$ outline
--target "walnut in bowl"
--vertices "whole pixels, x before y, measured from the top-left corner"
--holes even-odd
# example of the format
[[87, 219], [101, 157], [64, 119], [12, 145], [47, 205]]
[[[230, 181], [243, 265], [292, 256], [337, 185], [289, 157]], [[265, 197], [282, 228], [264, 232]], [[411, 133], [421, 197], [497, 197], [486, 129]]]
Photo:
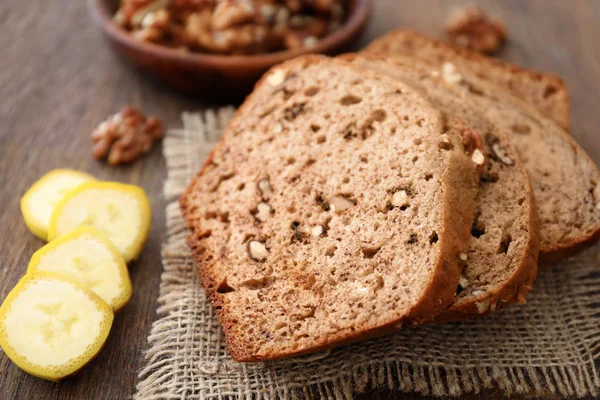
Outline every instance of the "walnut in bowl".
[[302, 47], [311, 48], [321, 39], [341, 28], [345, 14], [345, 1], [341, 0], [121, 0], [119, 7], [112, 20], [138, 40], [160, 44], [187, 52], [226, 54], [255, 54], [297, 49]]
[[[101, 27], [115, 50], [135, 65], [176, 89], [198, 94], [213, 101], [237, 101], [250, 92], [254, 84], [267, 69], [276, 64], [306, 53], [334, 54], [349, 50], [366, 24], [371, 8], [371, 0], [314, 0], [271, 0], [235, 1], [236, 8], [226, 8], [230, 0], [154, 0], [124, 0], [133, 4], [144, 4], [148, 9], [133, 7], [129, 9], [122, 7], [119, 0], [88, 0], [91, 15]], [[261, 5], [272, 5], [275, 13], [272, 17], [268, 11], [261, 11]], [[260, 5], [250, 10], [244, 9], [242, 5], [250, 3]], [[292, 15], [294, 3], [305, 5]], [[343, 4], [341, 16], [332, 17], [341, 14], [336, 4]], [[275, 18], [279, 18], [286, 23], [282, 25]]]

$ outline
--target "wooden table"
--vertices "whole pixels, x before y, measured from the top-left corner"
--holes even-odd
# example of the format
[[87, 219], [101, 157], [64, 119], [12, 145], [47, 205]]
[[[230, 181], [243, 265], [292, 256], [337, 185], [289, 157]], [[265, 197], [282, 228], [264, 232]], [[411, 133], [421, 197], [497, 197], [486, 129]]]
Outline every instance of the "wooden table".
[[[139, 74], [113, 54], [87, 15], [85, 1], [45, 0], [1, 0], [0, 5], [0, 225], [3, 233], [0, 243], [0, 300], [4, 298], [24, 272], [30, 257], [43, 243], [28, 232], [19, 211], [19, 198], [36, 179], [52, 168], [67, 167], [84, 170], [102, 178], [141, 185], [149, 193], [153, 211], [152, 230], [141, 259], [130, 268], [135, 293], [131, 301], [116, 317], [109, 340], [100, 355], [75, 378], [57, 385], [28, 375], [12, 364], [4, 354], [0, 354], [0, 399], [125, 399], [132, 395], [151, 323], [156, 318], [155, 309], [161, 271], [160, 250], [165, 234], [164, 201], [160, 195], [166, 172], [159, 145], [149, 155], [130, 166], [116, 168], [94, 161], [91, 156], [90, 132], [100, 121], [126, 104], [138, 106], [146, 112], [160, 117], [171, 127], [179, 127], [181, 111], [199, 109], [205, 105], [202, 100], [175, 93]], [[482, 0], [481, 4], [492, 14], [503, 19], [509, 27], [511, 41], [501, 56], [536, 69], [553, 71], [566, 78], [572, 95], [572, 132], [596, 162], [600, 162], [600, 113], [598, 107], [600, 78], [600, 0], [506, 0], [502, 1]], [[399, 25], [439, 36], [442, 22], [453, 2], [441, 0], [375, 0], [376, 5], [371, 23], [361, 44]], [[395, 398], [402, 394], [386, 392], [363, 397]], [[498, 393], [485, 393], [478, 397], [497, 397]]]

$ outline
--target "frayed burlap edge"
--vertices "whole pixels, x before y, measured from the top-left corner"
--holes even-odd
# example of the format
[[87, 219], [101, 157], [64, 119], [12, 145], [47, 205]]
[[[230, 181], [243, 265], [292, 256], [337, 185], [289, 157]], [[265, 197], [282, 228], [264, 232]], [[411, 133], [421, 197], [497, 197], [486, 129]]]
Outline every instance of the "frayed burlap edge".
[[597, 396], [600, 392], [600, 378], [597, 364], [600, 353], [600, 273], [600, 247], [592, 249], [563, 265], [541, 271], [528, 305], [521, 307], [509, 307], [484, 320], [420, 328], [298, 359], [268, 363], [242, 364], [234, 362], [227, 353], [217, 319], [199, 284], [185, 239], [188, 232], [179, 210], [178, 198], [197, 171], [234, 112], [232, 107], [195, 114], [183, 114], [184, 129], [170, 131], [163, 142], [168, 171], [164, 192], [167, 199], [167, 240], [162, 253], [164, 269], [161, 280], [157, 322], [153, 323], [143, 368], [140, 372], [135, 399], [209, 399], [336, 398], [351, 399], [355, 393], [382, 389], [410, 391], [437, 396], [455, 396], [498, 388], [508, 395], [515, 394], [577, 396]]

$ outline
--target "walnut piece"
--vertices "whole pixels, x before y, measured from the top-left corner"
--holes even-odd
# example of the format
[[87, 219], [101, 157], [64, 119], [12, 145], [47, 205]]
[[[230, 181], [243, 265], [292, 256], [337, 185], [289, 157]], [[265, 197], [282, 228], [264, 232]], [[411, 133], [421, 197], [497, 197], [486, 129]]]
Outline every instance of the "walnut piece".
[[[475, 305], [479, 314], [483, 314], [484, 313], [489, 309], [490, 305], [490, 296], [488, 296], [481, 300], [482, 301], [475, 302]], [[484, 290], [478, 289], [472, 291], [471, 295], [474, 297], [480, 297], [485, 295], [488, 293]]]
[[264, 222], [268, 219], [271, 213], [271, 207], [266, 203], [262, 202], [257, 205], [255, 216], [259, 221]]
[[483, 154], [479, 149], [475, 149], [471, 157], [473, 162], [477, 165], [480, 166], [484, 164], [485, 160], [485, 158]]
[[503, 22], [497, 19], [489, 19], [482, 9], [476, 6], [469, 6], [465, 8], [457, 10], [450, 14], [445, 25], [445, 29], [452, 43], [456, 46], [483, 53], [490, 54], [496, 51], [504, 44], [508, 37], [506, 28]]
[[150, 150], [154, 140], [162, 139], [164, 130], [162, 122], [153, 116], [146, 117], [139, 111], [133, 107], [127, 105], [118, 113], [110, 117], [105, 121], [99, 124], [97, 128], [91, 133], [91, 139], [95, 144], [92, 151], [94, 158], [99, 159], [107, 158], [107, 162], [111, 165], [115, 165], [134, 161], [139, 158], [142, 154]]
[[311, 231], [311, 235], [314, 237], [317, 237], [321, 235], [324, 231], [323, 227], [319, 225], [312, 227]]
[[408, 200], [407, 192], [404, 190], [399, 190], [393, 194], [391, 201], [391, 204], [396, 207], [405, 207], [409, 205]]
[[461, 273], [459, 280], [459, 285], [463, 290], [467, 288], [469, 285], [469, 280], [462, 274]]
[[246, 54], [263, 53], [290, 49], [315, 47], [320, 39], [341, 27], [344, 21], [345, 12], [343, 0], [154, 0], [121, 0], [120, 7], [113, 18], [115, 23], [141, 41], [150, 41], [181, 50], [227, 54]]
[[289, 49], [294, 49], [303, 47], [310, 48], [315, 46], [318, 42], [318, 38], [323, 36], [327, 33], [328, 27], [327, 21], [325, 19], [319, 18], [295, 16], [291, 18], [289, 22], [291, 29], [289, 29], [284, 33], [283, 38], [285, 46]]
[[514, 161], [507, 155], [505, 149], [498, 143], [494, 143], [492, 146], [492, 150], [498, 159], [502, 162], [507, 165], [513, 165]]
[[481, 136], [476, 132], [471, 129], [462, 122], [458, 122], [455, 120], [451, 123], [456, 129], [460, 129], [460, 135], [463, 143], [464, 149], [467, 154], [472, 154], [477, 149], [483, 149], [483, 142]]
[[442, 66], [442, 79], [448, 84], [453, 85], [462, 83], [464, 79], [462, 75], [458, 72], [453, 63], [445, 62]]
[[337, 213], [340, 213], [354, 206], [356, 204], [351, 201], [341, 196], [335, 196], [329, 199], [329, 205], [331, 210]]
[[352, 291], [351, 295], [354, 300], [358, 300], [365, 297], [366, 296], [370, 293], [370, 288], [366, 286], [359, 285]]
[[272, 194], [272, 187], [270, 182], [268, 178], [264, 178], [259, 181], [257, 185], [262, 195], [264, 196]]
[[324, 229], [322, 226], [318, 225], [313, 227], [309, 226], [299, 226], [295, 229], [301, 234], [304, 234], [313, 236], [314, 237], [318, 237], [324, 233]]
[[268, 84], [271, 86], [275, 87], [280, 85], [285, 79], [285, 73], [283, 69], [280, 68], [273, 71], [268, 75], [266, 79]]
[[220, 30], [251, 21], [256, 18], [256, 12], [254, 4], [249, 0], [221, 0], [216, 6], [212, 15], [211, 22], [213, 29]]
[[488, 297], [479, 302], [475, 302], [475, 304], [479, 314], [481, 314], [485, 313], [488, 309], [490, 305], [490, 298]]
[[138, 9], [131, 17], [130, 23], [134, 26], [138, 27], [142, 26], [145, 19], [150, 16], [154, 13], [158, 11], [165, 11], [164, 9], [168, 4], [168, 0], [158, 0], [149, 3], [146, 5]]
[[250, 241], [248, 246], [249, 252], [250, 257], [255, 260], [260, 261], [264, 261], [267, 257], [269, 253], [264, 243], [257, 241]]

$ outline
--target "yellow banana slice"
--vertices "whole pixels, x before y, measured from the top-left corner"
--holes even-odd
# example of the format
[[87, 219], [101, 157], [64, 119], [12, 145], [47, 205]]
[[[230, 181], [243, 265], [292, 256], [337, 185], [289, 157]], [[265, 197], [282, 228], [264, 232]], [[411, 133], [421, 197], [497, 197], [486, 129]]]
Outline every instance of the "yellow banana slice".
[[96, 180], [93, 176], [77, 171], [66, 169], [56, 169], [49, 172], [32, 185], [22, 198], [20, 203], [23, 216], [27, 226], [32, 233], [43, 240], [47, 240], [48, 228], [51, 215], [55, 206], [64, 196], [69, 191], [86, 182]]
[[68, 233], [82, 226], [92, 226], [103, 232], [119, 250], [126, 262], [136, 259], [141, 251], [150, 229], [151, 211], [148, 199], [143, 189], [139, 187], [120, 183], [95, 181], [85, 183], [68, 193], [57, 205], [51, 216], [48, 237], [51, 240]]
[[26, 372], [41, 378], [56, 381], [74, 373], [94, 358], [101, 349], [109, 333], [114, 317], [112, 310], [99, 296], [66, 277], [45, 272], [37, 272], [25, 275], [10, 293], [0, 308], [0, 345], [11, 360]]
[[65, 276], [76, 281], [81, 285], [90, 289], [98, 295], [116, 311], [125, 305], [132, 295], [132, 288], [127, 268], [124, 260], [119, 251], [103, 233], [92, 227], [82, 227], [49, 243], [36, 252], [32, 257], [28, 267], [27, 273], [39, 271], [51, 272]]

